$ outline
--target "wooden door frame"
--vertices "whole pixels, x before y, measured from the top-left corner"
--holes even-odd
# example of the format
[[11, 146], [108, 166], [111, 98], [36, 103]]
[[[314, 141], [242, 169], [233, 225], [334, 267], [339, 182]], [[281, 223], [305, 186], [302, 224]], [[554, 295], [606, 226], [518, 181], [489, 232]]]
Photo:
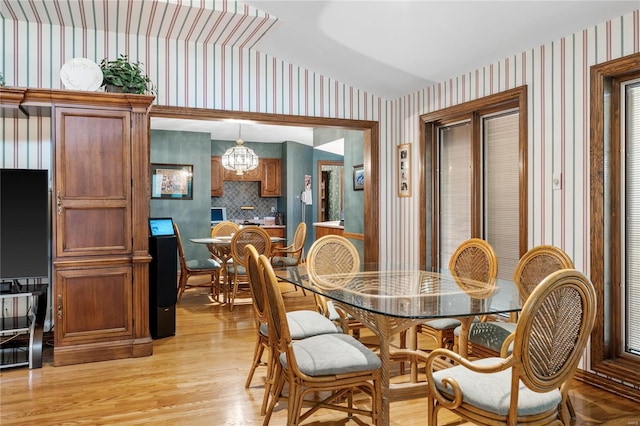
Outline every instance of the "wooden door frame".
[[[379, 183], [379, 153], [380, 149], [379, 130], [379, 125], [378, 121], [356, 120], [264, 113], [180, 107], [153, 105], [148, 117], [159, 117], [163, 118], [211, 120], [239, 119], [250, 120], [261, 124], [282, 125], [319, 128], [340, 128], [348, 130], [357, 130], [363, 132], [363, 160], [365, 176], [365, 182]], [[379, 258], [379, 184], [365, 185], [363, 209], [364, 217], [364, 263], [377, 263]]]

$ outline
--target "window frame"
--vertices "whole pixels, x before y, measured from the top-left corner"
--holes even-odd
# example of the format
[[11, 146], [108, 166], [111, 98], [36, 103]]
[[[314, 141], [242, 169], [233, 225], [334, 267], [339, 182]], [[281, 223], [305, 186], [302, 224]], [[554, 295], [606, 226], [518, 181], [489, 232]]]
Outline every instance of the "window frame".
[[[620, 109], [620, 83], [635, 78], [640, 74], [640, 53], [613, 60], [592, 66], [590, 72], [590, 102], [591, 108], [590, 121], [591, 125], [590, 144], [590, 246], [590, 277], [596, 289], [597, 297], [597, 310], [604, 314], [598, 315], [591, 335], [590, 368], [598, 373], [636, 386], [640, 386], [640, 379], [637, 373], [640, 363], [639, 358], [622, 353], [621, 318], [620, 311], [622, 307], [621, 282], [622, 278], [621, 240], [621, 221], [625, 212], [620, 212], [621, 202], [620, 198], [621, 178], [620, 173], [610, 173], [611, 184], [609, 188], [605, 188], [605, 137], [610, 138], [611, 152], [619, 152], [622, 136]], [[610, 206], [610, 226], [611, 238], [605, 239], [605, 209]], [[613, 155], [610, 160], [610, 170], [619, 170], [621, 156]], [[605, 98], [610, 95], [610, 111], [605, 111]], [[607, 251], [610, 259], [610, 264], [607, 270], [605, 263]], [[606, 127], [606, 115], [610, 120], [610, 124]], [[610, 276], [605, 276], [608, 269]], [[607, 247], [605, 241], [610, 242]]]
[[[419, 155], [420, 160], [419, 175], [420, 210], [420, 222], [426, 226], [420, 226], [420, 260], [422, 269], [431, 269], [437, 266], [437, 262], [439, 234], [437, 221], [432, 219], [438, 217], [439, 210], [437, 192], [439, 185], [437, 173], [427, 177], [428, 170], [437, 170], [438, 127], [466, 120], [471, 122], [472, 168], [472, 182], [471, 207], [474, 212], [480, 212], [482, 208], [482, 167], [477, 167], [482, 158], [481, 145], [482, 134], [481, 117], [487, 115], [515, 109], [519, 109], [519, 210], [520, 214], [519, 233], [519, 256], [526, 252], [528, 233], [528, 168], [527, 164], [528, 150], [528, 115], [527, 86], [523, 85], [516, 88], [429, 113], [420, 116], [420, 134]], [[482, 238], [482, 215], [475, 214], [471, 222], [471, 237]], [[430, 250], [427, 250], [427, 243], [430, 239]]]

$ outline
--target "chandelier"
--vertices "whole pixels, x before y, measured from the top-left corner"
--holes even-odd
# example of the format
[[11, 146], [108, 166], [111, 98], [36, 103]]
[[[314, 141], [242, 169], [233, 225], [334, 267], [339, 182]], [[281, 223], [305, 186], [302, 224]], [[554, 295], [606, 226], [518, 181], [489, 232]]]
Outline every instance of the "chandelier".
[[222, 164], [225, 169], [235, 171], [237, 175], [243, 175], [245, 171], [255, 170], [258, 166], [258, 157], [253, 150], [244, 146], [244, 142], [241, 138], [241, 125], [239, 125], [239, 135], [237, 141], [237, 145], [227, 150], [222, 156]]

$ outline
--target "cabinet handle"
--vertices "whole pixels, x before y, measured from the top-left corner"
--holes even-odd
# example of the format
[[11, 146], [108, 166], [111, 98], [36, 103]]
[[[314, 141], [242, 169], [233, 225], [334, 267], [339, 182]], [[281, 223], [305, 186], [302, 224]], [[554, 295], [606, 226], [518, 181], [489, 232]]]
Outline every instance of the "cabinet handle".
[[62, 319], [63, 306], [62, 301], [62, 296], [60, 295], [58, 295], [57, 302], [57, 315], [58, 319]]
[[62, 201], [60, 191], [57, 191], [56, 194], [56, 201], [57, 211], [58, 215], [61, 215], [62, 211]]

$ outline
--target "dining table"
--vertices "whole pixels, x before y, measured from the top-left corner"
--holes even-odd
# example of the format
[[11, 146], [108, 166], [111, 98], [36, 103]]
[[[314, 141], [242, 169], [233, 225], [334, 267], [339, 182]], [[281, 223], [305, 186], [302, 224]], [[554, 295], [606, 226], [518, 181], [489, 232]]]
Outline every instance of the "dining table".
[[[197, 244], [205, 244], [208, 250], [213, 257], [215, 259], [220, 262], [225, 274], [225, 278], [226, 280], [227, 266], [232, 259], [231, 248], [231, 243], [233, 236], [218, 236], [215, 237], [191, 238], [190, 241]], [[224, 302], [228, 303], [230, 302], [228, 293], [225, 286], [222, 285], [222, 274], [219, 274], [219, 287], [224, 289], [223, 294]], [[286, 238], [280, 237], [270, 236], [271, 243], [286, 242]]]
[[[459, 341], [459, 353], [466, 358], [468, 350], [468, 333], [474, 318], [486, 315], [508, 314], [521, 311], [519, 291], [515, 282], [504, 279], [495, 279], [488, 283], [454, 276], [449, 270], [427, 271], [403, 266], [379, 265], [364, 265], [361, 272], [318, 275], [311, 280], [304, 264], [275, 271], [279, 278], [306, 290], [322, 295], [332, 300], [335, 306], [357, 319], [377, 336], [380, 344], [379, 353], [381, 359], [382, 393], [381, 423], [388, 426], [390, 419], [390, 403], [394, 400], [406, 399], [417, 394], [426, 395], [425, 383], [417, 383], [412, 376], [412, 383], [391, 384], [391, 365], [399, 359], [394, 359], [391, 345], [393, 337], [428, 320], [443, 318], [458, 318], [461, 322]], [[417, 349], [414, 332], [413, 339], [409, 339], [409, 349]]]

